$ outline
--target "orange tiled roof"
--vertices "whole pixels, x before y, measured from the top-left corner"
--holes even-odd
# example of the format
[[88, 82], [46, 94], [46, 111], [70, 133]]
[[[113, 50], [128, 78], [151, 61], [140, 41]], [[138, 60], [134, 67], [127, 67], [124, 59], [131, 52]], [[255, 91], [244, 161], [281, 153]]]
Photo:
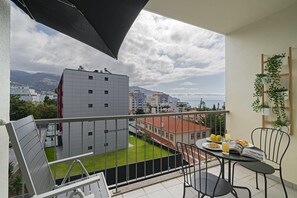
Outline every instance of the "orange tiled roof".
[[[185, 133], [201, 131], [206, 131], [210, 130], [210, 128], [203, 126], [200, 125], [190, 121], [179, 119], [181, 118], [169, 117], [165, 116], [165, 117], [143, 118], [137, 119], [148, 124], [155, 126], [156, 128], [162, 128], [164, 131], [168, 131], [170, 133]], [[161, 127], [161, 123], [163, 122], [163, 126]]]

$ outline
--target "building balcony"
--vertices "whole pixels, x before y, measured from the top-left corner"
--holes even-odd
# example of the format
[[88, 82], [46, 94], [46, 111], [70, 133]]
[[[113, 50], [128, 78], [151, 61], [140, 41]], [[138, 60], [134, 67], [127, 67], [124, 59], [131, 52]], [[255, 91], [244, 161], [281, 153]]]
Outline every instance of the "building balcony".
[[[100, 117], [68, 118], [58, 119], [36, 120], [42, 142], [49, 161], [84, 153], [93, 152], [93, 156], [85, 158], [82, 161], [90, 174], [104, 172], [109, 188], [114, 197], [124, 198], [129, 197], [182, 197], [183, 187], [183, 177], [181, 171], [181, 155], [175, 150], [175, 142], [179, 141], [193, 144], [199, 139], [207, 137], [212, 133], [223, 135], [225, 132], [226, 116], [230, 111], [220, 110], [222, 111], [206, 111], [168, 114], [132, 115]], [[263, 190], [263, 178], [260, 178], [260, 190], [255, 189], [255, 174], [252, 173], [238, 165], [235, 174], [235, 183], [239, 185], [248, 187], [252, 192], [253, 197], [264, 197]], [[269, 191], [269, 197], [283, 197], [284, 195], [282, 187], [278, 181], [274, 181], [275, 177], [268, 181]], [[60, 165], [51, 167], [56, 182], [60, 183], [70, 165], [68, 162]], [[293, 197], [297, 192], [294, 185], [287, 183], [289, 197]], [[79, 169], [75, 169], [69, 180], [81, 177]], [[215, 174], [219, 169], [217, 163], [211, 162], [212, 170]], [[186, 197], [194, 197], [198, 194], [188, 189], [186, 193]], [[247, 192], [242, 191], [239, 197], [247, 197]], [[25, 186], [22, 194], [26, 194]]]

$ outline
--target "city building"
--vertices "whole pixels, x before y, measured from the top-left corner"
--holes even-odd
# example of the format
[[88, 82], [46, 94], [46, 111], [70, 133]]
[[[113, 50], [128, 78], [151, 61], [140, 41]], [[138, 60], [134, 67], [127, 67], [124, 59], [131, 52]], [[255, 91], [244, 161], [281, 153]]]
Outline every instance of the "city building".
[[153, 94], [150, 101], [151, 106], [156, 107], [163, 103], [168, 103], [169, 95], [161, 92], [157, 92]]
[[[93, 72], [82, 70], [65, 69], [61, 78], [58, 89], [58, 117], [63, 118], [84, 117], [101, 116], [124, 115], [128, 115], [128, 85], [129, 81], [128, 76], [115, 74], [111, 74], [110, 72], [98, 72], [97, 70]], [[116, 149], [126, 148], [128, 144], [126, 136], [128, 135], [128, 123], [124, 120], [110, 120], [106, 121], [86, 122], [73, 122], [70, 124], [62, 124], [60, 130], [62, 134], [63, 144], [63, 156], [70, 156], [93, 151], [97, 154], [103, 153], [105, 151], [113, 151]], [[95, 144], [93, 139], [95, 135]], [[116, 139], [119, 141], [116, 143]]]
[[36, 89], [32, 89], [28, 86], [18, 85], [14, 84], [13, 86], [13, 83], [10, 87], [10, 95], [18, 96], [21, 100], [33, 102], [41, 102], [40, 95], [34, 90]]
[[129, 94], [129, 111], [134, 113], [139, 109], [144, 110], [142, 111], [146, 112], [146, 95], [139, 90], [133, 90], [135, 91], [130, 91]]
[[170, 116], [166, 116], [162, 117], [155, 117], [143, 118], [137, 119], [136, 127], [140, 128], [142, 132], [148, 132], [154, 140], [163, 144], [174, 150], [176, 146], [176, 142], [183, 142], [193, 144], [199, 139], [209, 137], [211, 132], [210, 128], [203, 126], [187, 120], [183, 120], [179, 118]]

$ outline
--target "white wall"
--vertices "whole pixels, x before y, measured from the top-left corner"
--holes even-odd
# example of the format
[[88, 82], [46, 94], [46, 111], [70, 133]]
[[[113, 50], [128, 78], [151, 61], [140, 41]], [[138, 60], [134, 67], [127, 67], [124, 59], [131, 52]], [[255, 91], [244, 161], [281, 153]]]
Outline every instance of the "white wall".
[[[10, 121], [9, 120], [9, 95], [10, 91], [9, 87], [10, 83], [10, 0], [0, 0], [0, 94], [0, 118], [6, 122]], [[0, 186], [0, 197], [8, 197], [8, 138], [6, 130], [4, 126], [0, 126]]]
[[[260, 73], [260, 63], [261, 53], [268, 54], [275, 54], [283, 52], [288, 52], [288, 47], [297, 47], [297, 3], [295, 5], [278, 13], [247, 26], [226, 36], [226, 106], [230, 113], [227, 119], [227, 127], [234, 138], [243, 138], [250, 139], [250, 132], [256, 127], [261, 126], [261, 119], [260, 115], [252, 111], [251, 105], [253, 100], [252, 96], [253, 92], [253, 84], [256, 73]], [[294, 117], [295, 129], [294, 134], [291, 138], [291, 144], [287, 154], [284, 160], [284, 177], [286, 180], [297, 184], [297, 171], [296, 173], [297, 156], [295, 151], [297, 147], [297, 110], [297, 72], [297, 49], [293, 49], [293, 102], [295, 103], [293, 108], [295, 119]]]

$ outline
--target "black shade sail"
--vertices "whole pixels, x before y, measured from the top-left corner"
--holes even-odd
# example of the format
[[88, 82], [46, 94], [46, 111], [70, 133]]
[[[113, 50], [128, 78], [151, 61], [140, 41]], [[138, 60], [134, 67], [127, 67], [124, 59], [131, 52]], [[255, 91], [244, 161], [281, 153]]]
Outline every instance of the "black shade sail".
[[33, 19], [47, 26], [87, 44], [116, 59], [118, 54], [119, 49], [128, 31], [136, 18], [148, 1], [149, 0], [11, 0]]

